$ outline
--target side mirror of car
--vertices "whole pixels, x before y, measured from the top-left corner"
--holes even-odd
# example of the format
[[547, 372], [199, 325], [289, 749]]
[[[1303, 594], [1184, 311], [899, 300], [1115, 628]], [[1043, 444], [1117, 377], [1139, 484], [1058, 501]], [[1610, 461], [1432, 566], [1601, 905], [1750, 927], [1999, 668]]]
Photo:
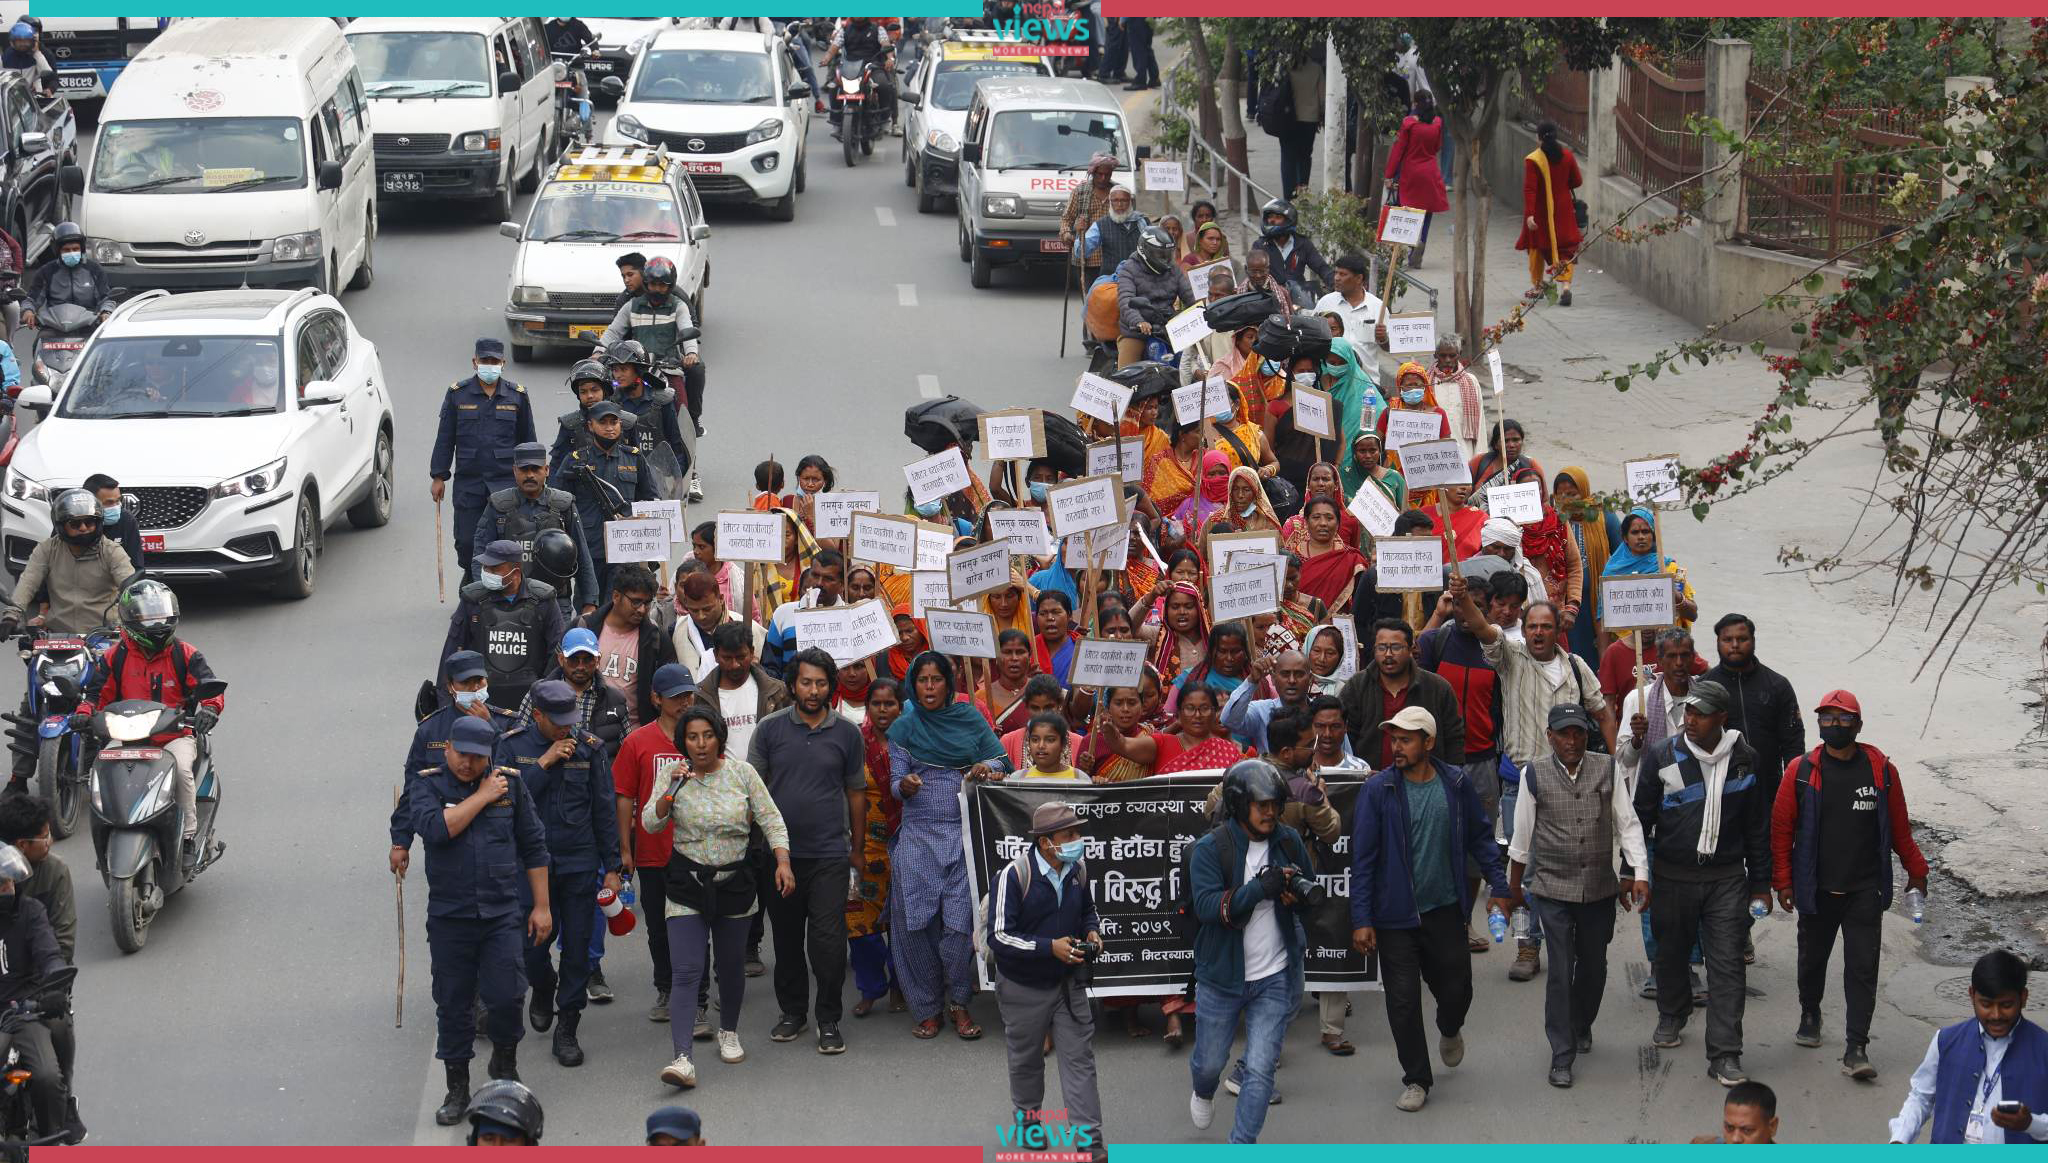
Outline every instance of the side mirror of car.
[[319, 163], [316, 178], [317, 188], [322, 191], [339, 190], [342, 184], [344, 173], [342, 165], [339, 161], [329, 160]]
[[982, 145], [977, 142], [963, 142], [960, 148], [960, 159], [962, 163], [980, 163], [982, 159]]
[[707, 224], [700, 223], [691, 227], [690, 238], [693, 242], [701, 242], [707, 240], [711, 235], [711, 227]]
[[500, 223], [498, 230], [501, 235], [515, 241], [521, 241], [523, 236], [522, 226], [516, 222], [506, 221]]
[[521, 80], [515, 72], [505, 71], [498, 75], [497, 83], [498, 93], [503, 94], [516, 93], [521, 87]]
[[29, 131], [21, 134], [19, 141], [23, 152], [29, 154], [36, 154], [46, 152], [50, 147], [48, 134], [41, 131]]
[[299, 396], [301, 406], [315, 406], [339, 403], [344, 397], [344, 389], [337, 381], [327, 380], [314, 380], [305, 385]]
[[46, 415], [53, 402], [52, 391], [48, 385], [40, 384], [23, 385], [15, 399], [17, 407], [26, 408], [40, 418]]
[[785, 92], [786, 99], [796, 101], [808, 100], [810, 96], [810, 89], [808, 83], [799, 78], [789, 84]]
[[925, 98], [923, 93], [919, 92], [915, 92], [908, 95], [906, 99], [909, 104], [915, 108], [923, 108], [925, 104]]
[[600, 80], [597, 87], [600, 93], [615, 100], [622, 99], [625, 95], [626, 89], [624, 80], [616, 76], [608, 76]]
[[59, 167], [59, 182], [62, 192], [72, 195], [83, 194], [85, 187], [85, 177], [83, 169], [74, 163]]
[[1136, 147], [1135, 154], [1136, 159], [1140, 161], [1146, 160], [1152, 156], [1152, 148], [1148, 145], [1141, 145]]

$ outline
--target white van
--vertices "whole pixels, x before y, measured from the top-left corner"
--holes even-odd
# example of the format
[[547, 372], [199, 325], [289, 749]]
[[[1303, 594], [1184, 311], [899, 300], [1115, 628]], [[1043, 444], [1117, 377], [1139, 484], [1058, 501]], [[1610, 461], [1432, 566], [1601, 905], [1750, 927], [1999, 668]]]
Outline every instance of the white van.
[[494, 222], [509, 218], [514, 184], [530, 192], [560, 150], [554, 93], [555, 71], [537, 17], [445, 17], [428, 19], [371, 17], [352, 22], [345, 31], [369, 99], [376, 130], [373, 138], [379, 195], [388, 199], [480, 199], [480, 215]]
[[1117, 158], [1115, 181], [1133, 186], [1134, 153], [1121, 106], [1102, 83], [1085, 80], [992, 77], [977, 81], [962, 132], [957, 196], [960, 261], [971, 263], [971, 284], [978, 289], [990, 286], [993, 268], [1000, 265], [1052, 265], [1066, 263], [1069, 246], [1058, 237], [1060, 219], [1072, 187], [1087, 180], [1086, 166], [1097, 152]]
[[311, 286], [330, 292], [369, 286], [376, 224], [369, 111], [349, 46], [330, 17], [213, 18], [174, 22], [129, 65], [105, 103], [88, 168], [66, 167], [61, 179], [66, 192], [82, 196], [79, 215], [94, 254], [117, 290]]

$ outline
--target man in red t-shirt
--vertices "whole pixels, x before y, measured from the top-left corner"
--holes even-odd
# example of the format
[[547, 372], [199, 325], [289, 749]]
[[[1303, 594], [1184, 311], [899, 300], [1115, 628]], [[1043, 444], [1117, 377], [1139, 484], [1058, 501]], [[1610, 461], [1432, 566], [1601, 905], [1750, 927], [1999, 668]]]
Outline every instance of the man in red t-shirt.
[[658, 776], [684, 760], [675, 742], [676, 723], [695, 698], [696, 684], [688, 669], [674, 662], [658, 667], [651, 682], [658, 713], [656, 720], [637, 727], [622, 739], [612, 766], [624, 874], [631, 875], [637, 870], [642, 923], [648, 934], [657, 999], [649, 1014], [650, 1021], [669, 1021], [669, 998], [672, 970], [663, 915], [666, 899], [665, 874], [671, 843], [667, 835], [648, 835], [639, 824], [642, 809], [652, 794]]
[[[1598, 679], [1602, 694], [1619, 706], [1619, 700], [1636, 689], [1636, 673], [1631, 661], [1629, 637], [1625, 635], [1609, 645], [1602, 655], [1598, 671]], [[1654, 675], [1658, 665], [1657, 631], [1644, 631], [1641, 635], [1640, 663]], [[1695, 676], [1705, 673], [1708, 667], [1704, 659], [1694, 654], [1690, 673]], [[1627, 723], [1623, 722], [1619, 725], [1625, 730]]]

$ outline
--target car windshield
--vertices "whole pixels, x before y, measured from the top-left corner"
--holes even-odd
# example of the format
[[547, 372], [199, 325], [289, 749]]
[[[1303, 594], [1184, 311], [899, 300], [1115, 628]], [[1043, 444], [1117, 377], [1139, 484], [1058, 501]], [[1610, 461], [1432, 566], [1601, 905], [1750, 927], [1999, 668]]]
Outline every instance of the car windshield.
[[999, 75], [1044, 75], [1043, 67], [1034, 62], [1018, 61], [988, 60], [941, 64], [933, 80], [929, 103], [936, 108], [949, 111], [963, 111], [969, 107], [976, 82], [985, 77]]
[[275, 338], [250, 336], [102, 337], [94, 342], [83, 363], [70, 378], [56, 412], [57, 417], [77, 419], [112, 419], [210, 417], [279, 412], [283, 406], [280, 344]]
[[640, 66], [632, 96], [634, 100], [702, 104], [773, 104], [778, 101], [768, 55], [758, 52], [731, 52], [696, 49], [673, 49], [648, 53]]
[[542, 189], [523, 236], [534, 241], [606, 243], [624, 241], [676, 241], [683, 237], [673, 191], [667, 185], [612, 182], [554, 182]]
[[304, 186], [307, 164], [303, 125], [297, 118], [178, 118], [111, 123], [100, 130], [93, 160], [93, 189], [103, 192], [185, 194], [257, 187], [283, 188]]
[[1086, 110], [1032, 110], [1004, 112], [994, 118], [986, 154], [986, 167], [993, 170], [1015, 169], [1084, 170], [1093, 154], [1104, 151], [1118, 158], [1118, 168], [1127, 168], [1122, 145], [1121, 119], [1115, 114]]
[[488, 97], [494, 93], [486, 41], [478, 34], [448, 32], [366, 32], [348, 36], [368, 96], [396, 98], [431, 94], [437, 97]]

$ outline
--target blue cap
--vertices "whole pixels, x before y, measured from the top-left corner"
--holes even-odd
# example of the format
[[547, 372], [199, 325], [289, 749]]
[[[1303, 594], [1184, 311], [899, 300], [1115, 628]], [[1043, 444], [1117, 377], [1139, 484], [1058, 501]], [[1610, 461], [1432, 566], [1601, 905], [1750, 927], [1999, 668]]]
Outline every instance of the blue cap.
[[539, 442], [528, 442], [516, 445], [512, 451], [512, 464], [516, 467], [545, 466], [548, 459], [548, 450], [546, 445]]
[[458, 753], [487, 756], [493, 754], [498, 736], [496, 729], [489, 723], [470, 715], [462, 715], [457, 718], [450, 731], [450, 744]]
[[449, 655], [446, 661], [446, 673], [450, 680], [466, 680], [484, 677], [486, 673], [486, 666], [482, 655], [476, 651], [460, 650]]
[[628, 411], [610, 400], [602, 400], [588, 409], [587, 418], [590, 423], [606, 417], [614, 417], [624, 421], [633, 415]]
[[474, 357], [479, 358], [494, 358], [502, 360], [505, 355], [505, 345], [502, 339], [491, 337], [482, 337], [476, 340], [474, 348]]
[[521, 562], [522, 558], [522, 548], [519, 542], [508, 539], [498, 539], [487, 544], [483, 552], [475, 557], [475, 562], [479, 567]]
[[580, 653], [596, 656], [600, 653], [598, 637], [594, 632], [586, 628], [577, 627], [568, 631], [561, 642], [561, 653], [566, 656]]
[[651, 1139], [655, 1134], [666, 1134], [679, 1139], [697, 1138], [701, 1133], [701, 1121], [697, 1113], [687, 1108], [676, 1106], [662, 1107], [649, 1115], [646, 1122], [646, 1136]]
[[679, 663], [667, 663], [658, 668], [652, 678], [653, 691], [660, 697], [674, 697], [695, 691], [698, 685], [690, 671]]
[[530, 689], [530, 697], [533, 707], [553, 718], [575, 712], [577, 697], [575, 689], [566, 682], [557, 679], [538, 682]]

